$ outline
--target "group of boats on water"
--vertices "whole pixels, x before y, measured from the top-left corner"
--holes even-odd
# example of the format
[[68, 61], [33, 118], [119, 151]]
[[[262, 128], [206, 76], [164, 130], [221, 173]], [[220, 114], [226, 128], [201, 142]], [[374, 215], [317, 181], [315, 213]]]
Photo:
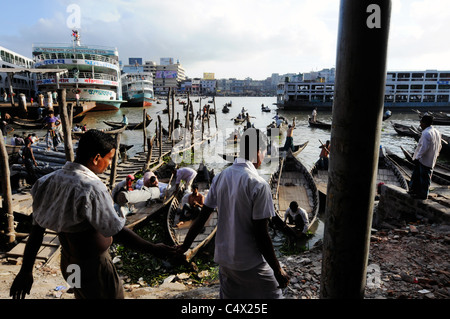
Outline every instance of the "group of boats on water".
[[[126, 102], [130, 106], [150, 106], [154, 101], [152, 76], [137, 65], [129, 67], [126, 73], [122, 74], [119, 65], [117, 49], [100, 47], [82, 46], [76, 32], [73, 46], [33, 45], [35, 68], [46, 69], [65, 69], [66, 73], [43, 73], [38, 75], [37, 84], [40, 92], [53, 92], [57, 86], [67, 89], [67, 100], [75, 102], [83, 109], [71, 119], [73, 124], [81, 123], [87, 111], [117, 109]], [[309, 145], [307, 141], [288, 150], [279, 146], [277, 154], [268, 154], [279, 161], [277, 169], [269, 179], [276, 213], [274, 224], [285, 230], [288, 235], [297, 238], [304, 238], [308, 235], [293, 224], [285, 222], [284, 214], [289, 207], [290, 202], [295, 201], [308, 213], [310, 231], [318, 217], [321, 198], [320, 193], [326, 193], [326, 186], [328, 182], [328, 169], [314, 165], [312, 169], [307, 169], [297, 156]], [[434, 104], [439, 107], [450, 106], [450, 72], [428, 71], [424, 72], [389, 72], [386, 95], [386, 104], [396, 108], [413, 105], [421, 106]], [[133, 204], [127, 217], [127, 226], [132, 228], [145, 220], [150, 216], [166, 207], [168, 233], [175, 244], [182, 244], [192, 222], [188, 221], [179, 226], [179, 216], [186, 195], [183, 188], [179, 192], [174, 191], [174, 176], [167, 172], [167, 168], [164, 164], [153, 171], [160, 181], [168, 184], [167, 189], [159, 200], [145, 201]], [[280, 84], [277, 105], [278, 109], [311, 109], [331, 106], [333, 99], [334, 84], [321, 82], [304, 82], [285, 82]], [[413, 168], [412, 157], [404, 148], [405, 159], [387, 153], [383, 147], [380, 152], [376, 183], [392, 184], [408, 190], [407, 178]], [[212, 215], [186, 255], [188, 261], [212, 239], [216, 231], [218, 211]], [[104, 121], [110, 128], [111, 134], [126, 130], [135, 130], [147, 127], [153, 121], [148, 114], [142, 122], [131, 123]], [[198, 178], [195, 182], [199, 187], [199, 191], [206, 196], [214, 174], [208, 170], [207, 165], [201, 164], [198, 170]], [[438, 163], [433, 176], [433, 182], [450, 186], [450, 169]], [[420, 139], [420, 128], [393, 123], [394, 128], [398, 134], [416, 139]], [[12, 124], [28, 129], [41, 129], [45, 126], [42, 119], [37, 120], [12, 118]], [[435, 125], [450, 125], [450, 114], [433, 112]], [[235, 124], [250, 123], [252, 118], [244, 108], [233, 119]], [[330, 130], [333, 124], [309, 118], [308, 125], [314, 128]], [[286, 132], [288, 124], [283, 118], [275, 127], [271, 124], [267, 126], [269, 136], [271, 128], [277, 128], [281, 137]], [[443, 153], [450, 154], [450, 136], [443, 135]], [[231, 162], [237, 157], [237, 153], [221, 154], [225, 160]], [[233, 105], [231, 101], [222, 107], [222, 113], [229, 113]], [[239, 134], [234, 134], [226, 143], [239, 143]], [[66, 160], [58, 155], [43, 152], [51, 157], [58, 158], [62, 164]], [[268, 106], [261, 105], [261, 112], [272, 112]], [[392, 114], [387, 110], [382, 119], [387, 120]], [[142, 172], [136, 172], [136, 176]]]
[[[277, 154], [268, 154], [269, 158], [279, 161], [277, 168], [268, 181], [272, 190], [275, 210], [274, 225], [285, 231], [287, 235], [297, 239], [303, 239], [308, 237], [314, 224], [318, 217], [320, 204], [326, 191], [328, 180], [328, 169], [313, 165], [312, 169], [308, 169], [297, 156], [308, 146], [308, 141], [301, 144], [295, 144], [293, 149], [286, 150], [282, 147], [277, 147]], [[154, 172], [160, 181], [168, 183], [167, 191], [161, 199], [136, 203], [130, 207], [130, 213], [127, 217], [127, 227], [134, 227], [142, 222], [155, 213], [165, 210], [167, 217], [167, 229], [175, 245], [182, 243], [188, 231], [192, 221], [185, 222], [182, 227], [178, 225], [180, 212], [187, 195], [183, 192], [174, 192], [174, 176], [167, 172], [167, 167], [157, 167]], [[376, 183], [392, 184], [408, 190], [407, 178], [410, 176], [413, 166], [411, 154], [404, 150], [405, 158], [400, 158], [382, 148], [380, 152], [377, 177]], [[218, 212], [215, 212], [186, 255], [187, 260], [192, 259], [198, 251], [208, 243], [215, 235]], [[285, 221], [285, 213], [291, 201], [296, 201], [308, 214], [309, 223], [308, 232], [304, 232], [295, 225]], [[148, 114], [145, 121], [125, 125], [121, 122], [104, 121], [110, 127], [112, 132], [127, 129], [140, 129], [149, 125], [152, 120]], [[443, 165], [438, 164], [433, 175], [433, 182], [450, 186], [450, 169]], [[420, 136], [420, 128], [393, 123], [394, 128], [398, 134], [411, 137], [417, 140]], [[199, 191], [206, 196], [214, 173], [205, 174], [208, 178], [194, 181], [199, 185]], [[311, 128], [330, 129], [332, 124], [318, 121], [313, 122], [310, 117], [308, 124]], [[281, 117], [277, 127], [279, 136], [284, 136], [289, 123]], [[240, 133], [235, 133], [224, 142], [234, 144], [239, 142]], [[221, 154], [224, 159], [231, 162], [239, 155], [235, 153]], [[208, 171], [207, 164], [202, 163], [198, 169], [198, 176], [205, 176], [204, 171]], [[432, 114], [444, 123], [450, 116], [444, 113]], [[443, 142], [443, 152], [450, 154], [450, 149], [447, 143]], [[274, 122], [267, 126], [267, 132], [270, 137]], [[35, 124], [37, 128], [43, 123], [29, 121], [29, 125]], [[443, 135], [443, 141], [450, 141], [450, 137]], [[47, 152], [41, 152], [50, 156], [57, 158]], [[419, 117], [424, 116], [421, 112], [417, 111]], [[65, 159], [60, 157], [61, 166]], [[231, 101], [226, 107], [232, 107]], [[136, 176], [142, 173], [136, 171]], [[78, 120], [74, 117], [74, 123]]]

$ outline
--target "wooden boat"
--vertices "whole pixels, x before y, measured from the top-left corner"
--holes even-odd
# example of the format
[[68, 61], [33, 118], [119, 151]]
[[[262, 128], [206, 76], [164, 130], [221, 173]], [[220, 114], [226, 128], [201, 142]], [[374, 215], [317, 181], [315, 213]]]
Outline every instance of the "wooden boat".
[[226, 104], [222, 109], [222, 112], [225, 113], [229, 113], [229, 109]]
[[276, 213], [275, 222], [279, 224], [289, 234], [299, 238], [304, 237], [302, 230], [296, 229], [294, 225], [288, 224], [284, 228], [284, 215], [289, 206], [292, 201], [296, 201], [301, 208], [305, 209], [308, 214], [309, 222], [309, 228], [313, 225], [317, 217], [319, 209], [319, 193], [313, 178], [310, 173], [302, 163], [288, 150], [286, 157], [281, 159], [277, 171], [271, 177], [269, 183], [271, 186], [274, 204]]
[[[419, 128], [415, 129], [413, 126], [409, 127], [409, 132], [407, 127], [405, 126], [401, 127], [401, 126], [402, 125], [398, 124], [394, 128], [397, 132], [397, 133], [401, 135], [405, 135], [413, 137], [418, 142], [421, 136], [421, 129]], [[441, 133], [441, 142], [442, 148], [439, 154], [443, 154], [449, 156], [450, 154], [450, 136]]]
[[17, 153], [25, 146], [23, 145], [15, 145], [5, 144], [5, 145], [7, 152], [8, 155], [12, 155]]
[[[293, 155], [296, 156], [302, 151], [305, 149], [309, 142], [310, 141], [306, 141], [306, 142], [302, 144], [298, 144], [294, 145], [294, 151], [293, 153], [292, 150], [287, 151], [289, 152]], [[218, 155], [222, 157], [225, 160], [230, 162], [234, 162], [234, 160], [239, 156], [238, 152], [233, 152], [235, 153], [219, 153]], [[284, 151], [284, 147], [279, 147], [278, 149], [278, 153], [273, 156], [271, 155], [273, 154], [267, 154], [264, 159], [272, 159], [272, 157], [279, 158], [277, 157], [281, 156], [287, 152]]]
[[448, 116], [448, 114], [440, 112], [434, 113], [436, 112], [431, 112], [423, 113], [417, 110], [412, 110], [414, 111], [418, 114], [420, 119], [426, 114], [433, 116], [433, 125], [441, 125], [445, 126], [446, 125], [450, 125], [450, 116]]
[[[126, 129], [128, 130], [132, 130], [141, 129], [144, 127], [143, 125], [144, 121], [137, 123], [130, 123], [128, 124]], [[122, 122], [104, 121], [103, 121], [105, 124], [111, 127], [115, 128], [119, 128], [124, 126]], [[146, 127], [151, 123], [153, 119], [151, 119], [150, 115], [147, 114], [145, 122], [145, 128]]]
[[390, 159], [386, 154], [386, 151], [384, 147], [381, 147], [379, 154], [378, 169], [376, 183], [377, 186], [380, 183], [388, 184], [397, 186], [402, 188], [408, 191], [408, 183], [399, 169]]
[[329, 123], [322, 122], [317, 120], [314, 122], [310, 117], [308, 118], [309, 126], [316, 128], [327, 129], [331, 129], [331, 124]]
[[[116, 128], [104, 129], [97, 129], [107, 134], [116, 134], [124, 132], [127, 128], [127, 125]], [[86, 132], [82, 131], [74, 131], [72, 132], [75, 137], [80, 137]]]
[[403, 136], [407, 136], [415, 138], [421, 134], [420, 129], [413, 126], [408, 126], [403, 124], [397, 123], [392, 123], [394, 129], [399, 135]]
[[263, 106], [265, 107], [261, 107], [261, 111], [264, 112], [271, 112], [271, 109], [267, 106]]
[[[386, 156], [385, 148], [381, 148], [379, 156], [378, 166], [377, 173], [377, 177], [375, 185], [382, 183], [394, 185], [402, 188], [408, 190], [408, 184], [404, 176], [397, 165], [391, 161], [389, 156]], [[320, 192], [326, 194], [327, 190], [328, 180], [328, 170], [319, 169], [316, 163], [311, 170], [311, 174], [313, 177]]]
[[45, 127], [45, 123], [41, 121], [39, 122], [29, 121], [18, 119], [12, 119], [12, 124], [19, 126], [22, 128], [31, 130], [38, 129], [44, 129]]
[[[450, 180], [450, 168], [446, 165], [437, 162], [433, 170], [432, 176], [432, 180], [439, 184], [444, 185], [449, 185], [447, 184]], [[405, 149], [404, 147], [400, 146], [401, 149], [404, 155], [406, 160], [409, 164], [411, 170], [413, 169], [415, 165], [413, 162], [413, 154]]]
[[236, 117], [235, 119], [234, 117], [234, 123], [237, 124], [241, 124], [246, 120], [245, 117], [241, 118]]
[[[169, 208], [167, 215], [167, 225], [170, 237], [175, 245], [180, 245], [183, 243], [186, 236], [193, 221], [185, 221], [182, 225], [178, 225], [180, 216], [179, 212], [182, 208], [182, 196], [183, 192], [180, 191], [181, 195], [174, 198]], [[189, 261], [195, 256], [198, 251], [209, 243], [216, 233], [217, 227], [217, 220], [218, 218], [217, 211], [214, 211], [209, 218], [200, 234], [196, 238], [189, 249], [186, 253], [186, 260]], [[198, 170], [198, 175], [194, 181], [199, 187], [199, 192], [203, 194], [206, 197], [213, 177], [213, 173], [210, 173], [202, 163]], [[205, 170], [209, 173], [204, 174]]]
[[[44, 129], [46, 125], [45, 121], [44, 123], [44, 118], [40, 119], [32, 119], [12, 118], [12, 123], [22, 128], [29, 129]], [[77, 124], [82, 122], [86, 115], [87, 114], [81, 114], [73, 117], [72, 124]]]

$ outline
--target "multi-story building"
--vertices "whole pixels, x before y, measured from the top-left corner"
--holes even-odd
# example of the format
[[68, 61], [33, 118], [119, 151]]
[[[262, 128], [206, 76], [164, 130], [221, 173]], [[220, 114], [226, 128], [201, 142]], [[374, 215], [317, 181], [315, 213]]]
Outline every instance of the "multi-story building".
[[[10, 87], [12, 86], [14, 94], [17, 96], [21, 93], [25, 94], [28, 100], [34, 97], [36, 92], [35, 81], [35, 76], [30, 73], [26, 74], [22, 73], [18, 73], [8, 78], [8, 73], [0, 72], [0, 101], [3, 101], [3, 96], [6, 91], [7, 97], [7, 101], [10, 101]], [[34, 63], [32, 59], [0, 46], [0, 68], [26, 68], [30, 69], [34, 67]]]
[[155, 76], [154, 85], [155, 94], [167, 94], [169, 89], [178, 90], [182, 81], [186, 79], [185, 71], [180, 62], [170, 64], [170, 59], [166, 58], [161, 58], [161, 64], [156, 66], [156, 72]]

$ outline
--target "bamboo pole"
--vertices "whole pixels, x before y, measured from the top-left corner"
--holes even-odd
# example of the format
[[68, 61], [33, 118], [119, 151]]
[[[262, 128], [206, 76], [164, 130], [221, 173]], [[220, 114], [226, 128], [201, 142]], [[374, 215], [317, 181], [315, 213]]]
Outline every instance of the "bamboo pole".
[[147, 113], [145, 109], [143, 109], [143, 150], [145, 153], [146, 149], [146, 144], [147, 136], [146, 127], [147, 117]]
[[66, 89], [61, 89], [59, 94], [60, 98], [61, 106], [60, 108], [62, 124], [64, 137], [64, 145], [66, 157], [66, 160], [72, 162], [74, 161], [74, 152], [72, 142], [72, 130], [68, 115], [67, 109], [66, 96]]
[[162, 125], [161, 118], [158, 114], [159, 133], [159, 162], [163, 161], [162, 160], [162, 129]]
[[144, 171], [148, 170], [150, 166], [151, 162], [153, 147], [154, 141], [156, 137], [156, 135], [155, 135], [150, 139], [151, 138], [147, 138], [148, 149], [146, 163], [144, 166]]
[[214, 106], [214, 110], [215, 122], [216, 130], [218, 129], [217, 116], [217, 111], [216, 107], [215, 96], [213, 100]]
[[171, 88], [169, 88], [167, 96], [167, 107], [168, 113], [167, 111], [168, 117], [169, 128], [168, 126], [169, 134], [169, 139], [171, 136], [171, 131], [170, 127], [171, 119], [171, 113], [170, 102], [171, 92], [172, 92]]
[[175, 93], [173, 89], [171, 94], [172, 100], [172, 112], [171, 121], [169, 123], [170, 126], [169, 131], [169, 138], [172, 139], [173, 135], [174, 126], [175, 108]]
[[110, 184], [109, 186], [111, 191], [114, 187], [116, 178], [117, 167], [119, 154], [120, 143], [121, 137], [121, 133], [117, 133], [116, 135], [115, 133], [115, 139], [116, 151], [112, 161], [111, 167], [110, 178]]
[[1, 165], [0, 165], [2, 193], [2, 212], [6, 217], [7, 223], [5, 231], [7, 238], [7, 244], [14, 243], [16, 238], [14, 226], [14, 218], [12, 206], [12, 191], [11, 187], [10, 178], [9, 159], [4, 140], [4, 137], [0, 129], [0, 151]]

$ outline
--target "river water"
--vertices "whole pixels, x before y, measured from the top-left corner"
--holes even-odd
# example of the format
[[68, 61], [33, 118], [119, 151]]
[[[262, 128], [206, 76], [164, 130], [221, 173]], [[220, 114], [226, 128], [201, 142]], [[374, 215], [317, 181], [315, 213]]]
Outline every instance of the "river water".
[[[216, 174], [226, 167], [227, 163], [218, 154], [225, 153], [229, 149], [224, 142], [224, 138], [228, 137], [235, 128], [243, 128], [243, 125], [235, 125], [233, 119], [244, 107], [249, 114], [255, 127], [263, 129], [273, 121], [277, 108], [272, 104], [276, 102], [276, 97], [216, 97], [215, 102], [217, 113], [218, 130], [215, 132], [215, 120], [213, 115], [210, 121], [211, 131], [216, 133], [209, 143], [205, 143], [200, 147], [196, 149], [196, 155], [201, 154], [193, 163], [182, 163], [194, 168], [198, 167], [199, 163], [203, 160], [209, 169], [214, 169]], [[308, 169], [317, 161], [320, 151], [320, 143], [330, 139], [330, 131], [316, 128], [309, 127], [308, 120], [310, 112], [290, 111], [279, 111], [279, 115], [285, 116], [291, 124], [293, 118], [296, 117], [296, 128], [294, 132], [294, 144], [301, 144], [309, 140], [308, 146], [297, 156]], [[409, 125], [419, 126], [419, 116], [415, 113], [393, 113], [392, 117], [382, 123], [381, 145], [393, 153], [403, 157], [400, 145], [413, 152], [416, 145], [415, 139], [399, 136], [394, 130], [391, 121]], [[121, 121], [123, 113], [127, 116], [130, 123], [143, 121], [143, 108], [122, 108], [116, 111], [89, 112], [85, 118], [82, 124], [87, 124], [87, 128], [109, 128], [102, 122], [106, 120], [115, 121]], [[161, 112], [166, 106], [166, 101], [162, 100], [160, 104], [145, 108], [146, 112], [154, 119], [147, 128], [148, 137], [155, 133], [155, 125], [159, 115], [164, 127], [168, 128], [168, 115]], [[122, 136], [121, 142], [125, 144], [134, 145], [128, 152], [130, 157], [143, 150], [143, 134], [142, 130], [132, 131], [126, 130]], [[263, 164], [259, 170], [261, 175], [267, 179], [277, 168], [277, 161]], [[315, 236], [309, 241], [308, 245], [312, 245], [323, 236], [323, 224], [320, 219], [315, 226]], [[175, 110], [184, 125], [185, 112], [181, 104], [176, 101]], [[331, 123], [332, 116], [331, 112], [319, 112], [318, 120]], [[222, 113], [223, 104], [232, 101], [232, 106], [227, 114]], [[437, 128], [444, 134], [450, 134], [450, 126], [438, 126]], [[200, 109], [200, 104], [194, 100], [198, 97], [191, 97], [195, 112]], [[273, 109], [270, 113], [261, 111], [262, 104]], [[207, 104], [209, 99], [202, 99], [201, 105]], [[284, 142], [284, 137], [279, 142], [282, 146]]]

